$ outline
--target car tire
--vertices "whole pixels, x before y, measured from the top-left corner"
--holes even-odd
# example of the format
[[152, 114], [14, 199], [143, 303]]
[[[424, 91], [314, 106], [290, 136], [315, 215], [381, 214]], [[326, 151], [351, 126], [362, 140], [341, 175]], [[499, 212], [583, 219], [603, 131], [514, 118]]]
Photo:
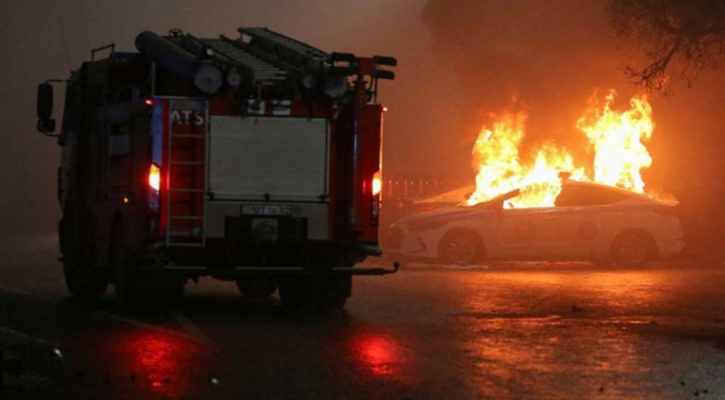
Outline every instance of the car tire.
[[464, 265], [471, 265], [482, 259], [485, 253], [485, 248], [481, 239], [475, 232], [467, 230], [455, 230], [446, 234], [439, 243], [438, 250], [438, 257], [439, 261], [445, 264]]
[[610, 247], [610, 252], [612, 260], [617, 264], [621, 266], [633, 267], [640, 266], [652, 260], [656, 255], [656, 245], [653, 238], [647, 232], [639, 230], [627, 230], [616, 236]]

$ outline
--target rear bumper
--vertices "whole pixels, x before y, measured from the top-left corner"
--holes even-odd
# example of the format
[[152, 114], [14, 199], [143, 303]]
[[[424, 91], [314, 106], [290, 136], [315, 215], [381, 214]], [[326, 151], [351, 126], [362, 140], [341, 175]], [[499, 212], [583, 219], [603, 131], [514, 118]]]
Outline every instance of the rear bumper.
[[267, 277], [286, 276], [322, 276], [385, 275], [397, 272], [398, 268], [397, 262], [391, 268], [375, 267], [357, 268], [353, 266], [369, 256], [379, 256], [383, 253], [378, 245], [373, 243], [337, 243], [322, 241], [310, 241], [298, 243], [252, 243], [243, 245], [223, 240], [209, 240], [204, 247], [183, 247], [167, 246], [162, 241], [152, 245], [141, 255], [137, 264], [142, 269], [156, 272], [190, 276], [209, 276], [229, 280], [245, 276], [263, 276]]

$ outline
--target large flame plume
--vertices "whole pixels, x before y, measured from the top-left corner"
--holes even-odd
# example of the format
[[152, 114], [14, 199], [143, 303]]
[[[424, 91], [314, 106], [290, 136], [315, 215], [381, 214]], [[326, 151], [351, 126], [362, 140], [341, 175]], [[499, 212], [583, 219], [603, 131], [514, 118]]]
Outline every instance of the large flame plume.
[[564, 148], [548, 142], [534, 150], [534, 162], [526, 165], [520, 162], [520, 146], [525, 134], [526, 113], [521, 111], [492, 114], [494, 122], [490, 128], [483, 127], [473, 147], [474, 165], [478, 170], [475, 191], [467, 201], [470, 206], [518, 188], [524, 188], [521, 194], [507, 203], [505, 207], [545, 207], [554, 205], [554, 201], [561, 189], [560, 172], [570, 173], [570, 179], [591, 181], [624, 188], [639, 193], [644, 193], [644, 183], [640, 174], [640, 169], [649, 167], [652, 161], [643, 142], [650, 140], [654, 126], [651, 116], [651, 108], [644, 94], [630, 99], [631, 109], [620, 113], [611, 109], [615, 94], [611, 90], [600, 107], [596, 93], [590, 101], [590, 107], [577, 122], [576, 127], [586, 134], [594, 154], [593, 176], [587, 173], [587, 169], [575, 163], [573, 156]]
[[600, 108], [597, 97], [592, 97], [591, 106], [584, 115], [577, 122], [577, 127], [586, 134], [594, 152], [594, 181], [613, 186], [617, 186], [640, 193], [644, 193], [644, 183], [640, 174], [640, 169], [651, 167], [652, 159], [643, 143], [651, 139], [654, 126], [651, 116], [652, 110], [645, 96], [631, 98], [630, 103], [631, 110], [620, 113], [611, 110], [610, 106], [614, 100], [615, 93], [611, 90]]

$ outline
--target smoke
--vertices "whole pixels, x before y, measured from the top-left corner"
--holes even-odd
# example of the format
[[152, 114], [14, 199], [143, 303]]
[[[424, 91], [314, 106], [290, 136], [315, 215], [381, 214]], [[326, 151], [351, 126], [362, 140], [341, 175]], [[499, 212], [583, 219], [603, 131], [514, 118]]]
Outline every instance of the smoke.
[[582, 150], [586, 140], [574, 127], [595, 87], [607, 89], [614, 87], [622, 92], [628, 92], [619, 67], [620, 60], [616, 52], [616, 42], [608, 25], [606, 13], [602, 2], [585, 2], [574, 0], [556, 0], [544, 2], [529, 2], [498, 0], [428, 0], [422, 14], [423, 20], [433, 34], [433, 50], [439, 59], [451, 67], [465, 92], [460, 106], [467, 117], [461, 127], [460, 135], [472, 141], [489, 113], [499, 111], [511, 105], [512, 95], [524, 104], [529, 115], [526, 146], [548, 139]]

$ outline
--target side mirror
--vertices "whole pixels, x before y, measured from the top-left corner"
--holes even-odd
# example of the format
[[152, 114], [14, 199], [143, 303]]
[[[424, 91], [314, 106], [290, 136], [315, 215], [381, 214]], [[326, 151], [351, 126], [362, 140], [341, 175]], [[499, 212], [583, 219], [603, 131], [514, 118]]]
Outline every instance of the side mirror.
[[55, 120], [51, 118], [53, 106], [53, 86], [48, 82], [38, 85], [37, 96], [37, 115], [38, 119], [37, 126], [38, 131], [45, 134], [54, 132], [55, 128]]
[[38, 85], [37, 98], [37, 117], [40, 119], [48, 119], [52, 116], [53, 102], [53, 86], [48, 82]]
[[51, 133], [55, 131], [56, 123], [55, 119], [49, 118], [40, 118], [37, 122], [37, 128], [38, 132], [45, 133]]

